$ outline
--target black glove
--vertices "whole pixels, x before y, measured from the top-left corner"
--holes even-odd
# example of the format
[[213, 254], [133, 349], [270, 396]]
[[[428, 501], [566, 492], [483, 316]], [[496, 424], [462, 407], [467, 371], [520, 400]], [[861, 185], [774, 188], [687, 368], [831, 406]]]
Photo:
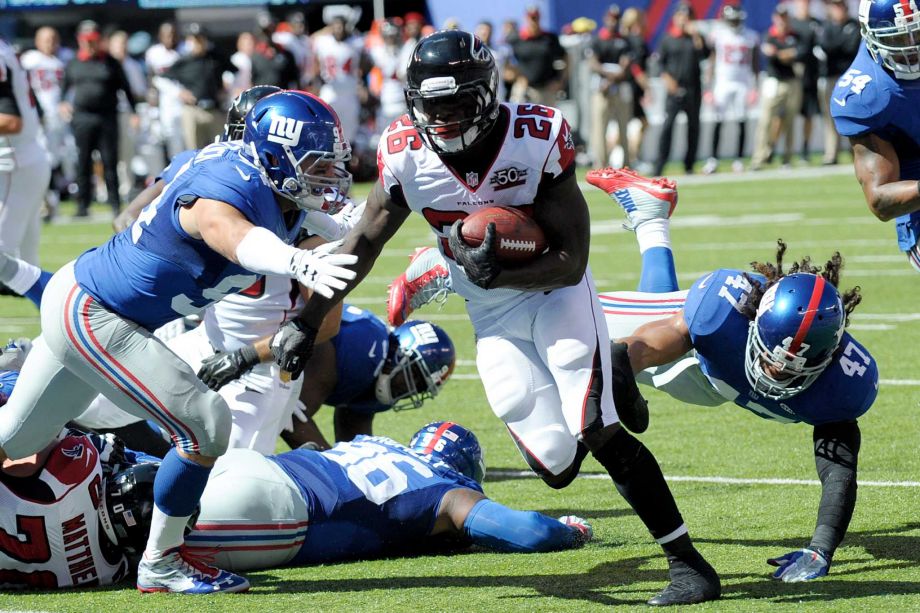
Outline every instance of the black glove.
[[478, 247], [470, 247], [463, 239], [461, 233], [463, 222], [459, 219], [451, 227], [449, 238], [449, 245], [456, 262], [462, 266], [468, 278], [476, 285], [487, 290], [502, 270], [495, 256], [496, 239], [494, 223], [488, 223], [483, 241]]
[[313, 347], [317, 333], [316, 329], [306, 324], [301, 319], [294, 319], [281, 326], [274, 336], [271, 341], [271, 348], [273, 356], [283, 371], [290, 373], [292, 379], [297, 379], [313, 352]]
[[261, 361], [256, 350], [252, 345], [248, 345], [238, 350], [227, 353], [219, 352], [203, 360], [197, 375], [211, 390], [217, 391], [228, 383], [238, 378], [250, 370]]

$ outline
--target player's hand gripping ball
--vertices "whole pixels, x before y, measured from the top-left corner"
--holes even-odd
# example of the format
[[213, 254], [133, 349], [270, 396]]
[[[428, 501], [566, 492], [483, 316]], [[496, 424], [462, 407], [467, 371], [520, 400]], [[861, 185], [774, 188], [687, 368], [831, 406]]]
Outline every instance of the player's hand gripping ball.
[[475, 212], [464, 219], [461, 234], [464, 242], [473, 247], [477, 247], [483, 242], [488, 225], [494, 223], [496, 237], [495, 254], [499, 263], [508, 266], [525, 263], [534, 259], [545, 251], [547, 243], [543, 230], [532, 217], [519, 208], [509, 207], [490, 207]]

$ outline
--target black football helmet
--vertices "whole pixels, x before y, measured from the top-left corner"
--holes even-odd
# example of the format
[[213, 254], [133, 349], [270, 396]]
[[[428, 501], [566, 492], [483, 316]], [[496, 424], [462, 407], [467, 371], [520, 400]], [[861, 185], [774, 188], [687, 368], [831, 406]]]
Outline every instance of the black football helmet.
[[143, 463], [128, 467], [108, 477], [104, 487], [104, 503], [99, 506], [100, 518], [105, 532], [118, 548], [131, 555], [140, 555], [144, 550], [150, 528], [154, 504], [153, 483], [160, 464], [154, 463]]
[[465, 151], [487, 134], [494, 125], [499, 113], [499, 102], [497, 96], [498, 72], [492, 54], [482, 41], [473, 34], [457, 30], [436, 32], [420, 40], [413, 52], [407, 67], [407, 81], [405, 93], [409, 116], [426, 146], [438, 154], [447, 155]]
[[269, 95], [282, 91], [279, 87], [268, 85], [257, 85], [242, 92], [234, 99], [227, 114], [223, 135], [221, 140], [225, 141], [242, 139], [245, 126], [245, 116], [256, 103]]

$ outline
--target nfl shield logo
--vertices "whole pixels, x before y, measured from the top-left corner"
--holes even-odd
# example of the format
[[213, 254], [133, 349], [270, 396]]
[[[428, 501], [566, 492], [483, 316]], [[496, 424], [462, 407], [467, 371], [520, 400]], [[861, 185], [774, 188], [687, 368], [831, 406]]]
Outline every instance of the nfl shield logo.
[[477, 172], [467, 172], [466, 175], [466, 183], [469, 187], [474, 188], [479, 185], [479, 177]]

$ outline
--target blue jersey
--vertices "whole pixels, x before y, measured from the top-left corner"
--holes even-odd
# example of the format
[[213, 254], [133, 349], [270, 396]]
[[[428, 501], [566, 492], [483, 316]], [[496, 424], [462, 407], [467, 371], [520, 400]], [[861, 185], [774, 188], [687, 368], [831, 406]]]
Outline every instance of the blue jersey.
[[[740, 270], [721, 269], [698, 279], [689, 291], [684, 308], [684, 316], [702, 370], [716, 390], [724, 397], [764, 418], [785, 422], [803, 422], [813, 425], [855, 419], [867, 411], [875, 400], [878, 388], [877, 365], [867, 350], [847, 333], [843, 334], [839, 349], [834, 359], [817, 379], [803, 391], [782, 401], [767, 399], [753, 391], [745, 374], [746, 345], [750, 320], [739, 311], [751, 288]], [[764, 284], [763, 276], [751, 274], [752, 278]]]
[[170, 162], [160, 173], [155, 179], [155, 181], [162, 181], [169, 183], [182, 170], [185, 165], [193, 160], [200, 150], [196, 149], [189, 149], [181, 152], [175, 155]]
[[291, 564], [322, 563], [341, 559], [371, 556], [387, 552], [428, 535], [432, 531], [442, 497], [451, 489], [466, 488], [482, 492], [480, 485], [439, 462], [434, 462], [385, 437], [358, 436], [351, 443], [339, 443], [333, 449], [323, 452], [298, 450], [271, 457], [297, 485], [307, 503], [310, 525], [301, 548]]
[[[839, 79], [833, 92], [831, 103], [832, 113], [838, 133], [846, 137], [875, 134], [892, 144], [899, 158], [901, 180], [920, 180], [920, 81], [899, 80], [874, 60], [863, 43], [848, 71]], [[895, 219], [899, 248], [903, 251], [910, 251], [920, 237], [920, 210]]]
[[335, 388], [324, 403], [333, 406], [344, 406], [353, 411], [364, 413], [375, 413], [387, 410], [391, 407], [377, 401], [375, 393], [375, 383], [387, 357], [390, 344], [390, 334], [385, 323], [371, 312], [351, 305], [345, 305], [341, 321], [340, 332], [331, 340], [336, 352], [336, 362], [337, 380]]
[[75, 275], [80, 286], [109, 309], [151, 330], [179, 317], [195, 313], [226, 295], [249, 287], [258, 279], [257, 275], [232, 262], [213, 250], [202, 240], [190, 237], [179, 225], [179, 211], [184, 206], [192, 206], [197, 197], [225, 202], [238, 210], [253, 224], [267, 229], [290, 244], [295, 240], [304, 216], [303, 211], [284, 215], [276, 201], [274, 193], [253, 163], [243, 155], [241, 142], [214, 143], [198, 152], [192, 160], [181, 165], [160, 196], [144, 209], [135, 223], [100, 247], [89, 250], [76, 261]]

